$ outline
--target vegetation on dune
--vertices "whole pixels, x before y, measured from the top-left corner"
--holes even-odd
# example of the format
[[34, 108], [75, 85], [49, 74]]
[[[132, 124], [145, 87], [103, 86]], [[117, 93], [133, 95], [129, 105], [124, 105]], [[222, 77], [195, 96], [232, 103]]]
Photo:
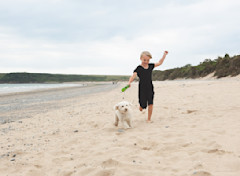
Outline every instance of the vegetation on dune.
[[240, 74], [240, 55], [235, 56], [231, 57], [227, 54], [223, 57], [218, 57], [216, 60], [206, 59], [198, 65], [197, 66], [193, 66], [189, 64], [179, 68], [176, 68], [163, 71], [153, 71], [153, 80], [172, 80], [182, 78], [192, 78], [192, 79], [206, 76], [211, 73], [215, 73], [213, 74], [218, 78], [229, 76], [235, 76], [239, 74]]

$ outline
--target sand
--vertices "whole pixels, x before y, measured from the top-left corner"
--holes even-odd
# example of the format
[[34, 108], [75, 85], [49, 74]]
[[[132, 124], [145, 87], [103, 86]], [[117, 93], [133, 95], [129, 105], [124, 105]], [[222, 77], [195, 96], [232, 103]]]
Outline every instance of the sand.
[[[19, 176], [100, 176], [205, 176], [240, 176], [240, 80], [224, 80], [174, 81], [154, 82], [155, 92], [154, 107], [152, 119], [154, 123], [146, 123], [147, 114], [138, 111], [137, 83], [133, 83], [131, 88], [124, 93], [119, 92], [125, 83], [110, 91], [90, 94], [78, 100], [77, 98], [67, 99], [62, 102], [68, 105], [61, 108], [52, 109], [47, 112], [35, 115], [31, 118], [18, 120], [14, 122], [0, 125], [0, 175]], [[124, 130], [120, 127], [114, 127], [114, 113], [113, 106], [124, 98], [133, 103], [133, 129]]]

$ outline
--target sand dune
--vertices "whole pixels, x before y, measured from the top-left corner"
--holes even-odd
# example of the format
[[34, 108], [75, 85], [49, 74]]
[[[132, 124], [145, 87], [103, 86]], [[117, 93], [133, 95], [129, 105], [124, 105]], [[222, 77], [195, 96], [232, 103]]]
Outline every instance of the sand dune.
[[[108, 92], [87, 95], [80, 99], [68, 99], [63, 102], [72, 105], [37, 115], [29, 119], [24, 119], [11, 123], [0, 125], [0, 175], [12, 175], [41, 176], [45, 175], [70, 176], [123, 176], [127, 175], [138, 176], [240, 176], [240, 170], [240, 81], [236, 80], [224, 81], [176, 81], [154, 82], [155, 92], [154, 109], [152, 119], [154, 123], [146, 123], [147, 113], [138, 112], [137, 85], [136, 83], [124, 93], [119, 92], [124, 83], [117, 88]], [[124, 98], [133, 103], [133, 110], [134, 114], [133, 121], [134, 129], [125, 130], [114, 126], [114, 115], [113, 106]]]

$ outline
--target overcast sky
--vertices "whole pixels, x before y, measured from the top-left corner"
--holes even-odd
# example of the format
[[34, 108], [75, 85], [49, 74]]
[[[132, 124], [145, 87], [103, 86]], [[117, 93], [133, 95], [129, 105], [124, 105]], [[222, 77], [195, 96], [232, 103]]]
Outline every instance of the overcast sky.
[[165, 49], [170, 52], [162, 65], [156, 69], [160, 70], [165, 70], [171, 68], [179, 67], [189, 64], [196, 65], [208, 58], [215, 59], [219, 56], [224, 56], [226, 52], [231, 56], [240, 54], [240, 0], [186, 0], [182, 1], [172, 0], [86, 0], [0, 0], [0, 73], [15, 72], [55, 73], [78, 74], [130, 75], [140, 62], [139, 55], [143, 50], [147, 50], [151, 52], [153, 56], [152, 63], [157, 62], [162, 56]]

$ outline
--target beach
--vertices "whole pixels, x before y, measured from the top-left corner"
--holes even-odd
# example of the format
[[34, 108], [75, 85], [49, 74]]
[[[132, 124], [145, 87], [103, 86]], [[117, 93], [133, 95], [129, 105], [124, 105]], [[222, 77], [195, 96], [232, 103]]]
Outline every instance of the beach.
[[[138, 82], [134, 82], [123, 94], [120, 89], [128, 83], [119, 83], [114, 87], [104, 90], [95, 91], [88, 89], [89, 94], [76, 95], [73, 89], [66, 88], [64, 92], [60, 91], [59, 95], [67, 94], [61, 99], [48, 99], [39, 104], [27, 96], [34, 97], [33, 94], [20, 94], [31, 102], [24, 107], [24, 112], [19, 109], [13, 111], [4, 111], [4, 115], [8, 120], [0, 125], [0, 176], [104, 176], [213, 176], [240, 176], [240, 79], [225, 79], [217, 80], [186, 80], [153, 82], [155, 94], [152, 119], [153, 123], [147, 123], [147, 110], [144, 114], [138, 110]], [[133, 111], [133, 128], [127, 130], [114, 126], [114, 105], [123, 100], [131, 102]], [[10, 104], [21, 95], [12, 95], [0, 98]], [[53, 91], [45, 91], [47, 97], [57, 97]], [[14, 118], [12, 114], [24, 114], [23, 118]], [[35, 95], [45, 96], [43, 93], [35, 92]], [[5, 107], [4, 103], [0, 106]]]
[[61, 109], [62, 107], [71, 106], [74, 102], [69, 103], [65, 103], [65, 101], [69, 100], [75, 101], [79, 101], [87, 95], [89, 94], [111, 90], [117, 86], [111, 83], [104, 82], [100, 83], [94, 82], [85, 83], [76, 83], [71, 87], [65, 87], [61, 86], [57, 88], [46, 88], [28, 91], [22, 92], [14, 92], [10, 93], [0, 94], [0, 123], [12, 122], [24, 118], [30, 118], [34, 116], [39, 113], [47, 112], [53, 109]]

